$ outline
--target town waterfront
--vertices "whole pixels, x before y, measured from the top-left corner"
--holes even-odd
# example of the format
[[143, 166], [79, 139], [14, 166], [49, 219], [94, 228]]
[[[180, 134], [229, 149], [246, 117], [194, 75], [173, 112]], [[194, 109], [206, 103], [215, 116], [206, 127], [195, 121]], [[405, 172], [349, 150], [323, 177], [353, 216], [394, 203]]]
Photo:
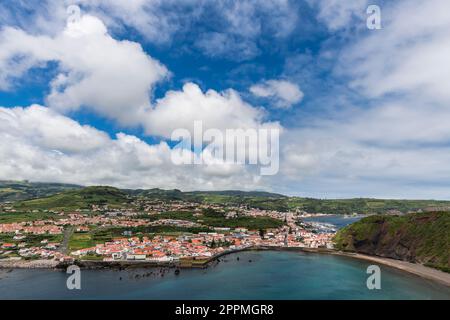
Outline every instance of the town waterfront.
[[0, 270], [0, 299], [7, 299], [450, 299], [450, 289], [430, 281], [381, 265], [381, 290], [368, 290], [366, 286], [366, 267], [372, 263], [345, 257], [310, 253], [275, 251], [251, 251], [231, 254], [222, 257], [205, 269], [182, 269], [177, 276], [174, 268], [163, 268], [120, 270], [81, 270], [81, 290], [68, 290], [66, 286], [67, 274], [59, 271], [32, 269]]

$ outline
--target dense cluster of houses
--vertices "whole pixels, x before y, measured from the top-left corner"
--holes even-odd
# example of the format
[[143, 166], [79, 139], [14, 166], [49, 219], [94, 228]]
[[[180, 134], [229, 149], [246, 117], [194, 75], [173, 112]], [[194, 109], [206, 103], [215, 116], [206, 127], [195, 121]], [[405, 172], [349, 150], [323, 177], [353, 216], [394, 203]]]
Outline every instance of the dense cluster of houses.
[[73, 257], [66, 255], [62, 253], [57, 250], [61, 244], [56, 242], [50, 243], [46, 240], [41, 241], [41, 246], [35, 246], [27, 247], [27, 243], [23, 242], [17, 244], [15, 243], [3, 243], [0, 248], [0, 254], [6, 254], [6, 256], [13, 251], [10, 250], [16, 250], [19, 257], [31, 259], [35, 258], [40, 259], [51, 259], [63, 262], [63, 261], [70, 262], [74, 260]]
[[211, 258], [226, 251], [231, 251], [254, 247], [268, 246], [281, 247], [307, 247], [312, 248], [325, 247], [330, 248], [332, 234], [318, 234], [302, 230], [297, 233], [286, 233], [286, 230], [280, 229], [274, 229], [262, 236], [257, 232], [240, 228], [234, 232], [224, 233], [211, 232], [211, 233], [188, 234], [177, 237], [165, 236], [158, 236], [151, 239], [147, 237], [142, 237], [118, 238], [106, 243], [83, 249], [71, 253], [75, 256], [80, 257], [88, 255], [95, 255], [103, 257], [103, 261], [122, 260], [142, 260], [160, 262], [176, 261], [187, 258], [197, 260], [203, 260]]
[[54, 224], [44, 224], [38, 221], [33, 223], [29, 222], [14, 223], [6, 224], [0, 224], [0, 233], [19, 233], [40, 234], [50, 234], [54, 235], [63, 233], [63, 228]]

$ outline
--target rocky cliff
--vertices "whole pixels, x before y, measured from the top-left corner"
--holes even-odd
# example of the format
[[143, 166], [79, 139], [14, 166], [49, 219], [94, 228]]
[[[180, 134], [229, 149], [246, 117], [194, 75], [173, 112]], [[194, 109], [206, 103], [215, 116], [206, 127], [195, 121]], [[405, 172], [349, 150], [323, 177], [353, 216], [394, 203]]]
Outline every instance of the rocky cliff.
[[398, 216], [377, 215], [367, 217], [340, 230], [334, 238], [335, 246], [339, 250], [356, 252], [424, 264], [433, 267], [449, 272], [450, 270], [450, 212], [430, 212], [428, 213], [417, 213]]

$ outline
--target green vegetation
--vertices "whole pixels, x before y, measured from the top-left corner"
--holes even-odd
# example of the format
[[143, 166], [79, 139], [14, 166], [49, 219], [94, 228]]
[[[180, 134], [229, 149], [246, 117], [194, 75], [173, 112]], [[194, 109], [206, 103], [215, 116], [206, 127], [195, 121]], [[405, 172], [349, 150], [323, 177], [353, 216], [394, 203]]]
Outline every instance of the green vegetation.
[[[295, 197], [288, 197], [274, 193], [262, 192], [227, 191], [211, 191], [183, 192], [176, 189], [172, 190], [152, 189], [145, 190], [139, 189], [135, 190], [125, 189], [121, 190], [110, 187], [93, 187], [81, 188], [80, 186], [59, 184], [0, 181], [0, 202], [20, 200], [13, 205], [20, 211], [35, 210], [61, 210], [90, 209], [92, 205], [107, 205], [111, 207], [122, 207], [137, 199], [141, 199], [149, 201], [181, 201], [202, 204], [214, 204], [228, 206], [245, 206], [251, 208], [280, 211], [301, 210], [310, 213], [345, 214], [381, 214], [390, 211], [396, 211], [404, 213], [427, 209], [450, 210], [450, 201], [418, 200], [391, 200], [360, 198], [352, 199], [318, 199]], [[36, 198], [31, 200], [22, 200], [22, 199]]]
[[100, 187], [87, 187], [80, 190], [68, 191], [48, 197], [30, 200], [22, 201], [15, 204], [15, 207], [21, 210], [31, 210], [35, 209], [44, 210], [65, 210], [86, 209], [90, 209], [92, 205], [96, 205], [100, 206], [107, 205], [111, 207], [122, 207], [131, 201], [126, 193], [116, 188], [98, 186]]
[[177, 189], [169, 190], [165, 190], [157, 188], [145, 190], [140, 189], [134, 190], [123, 190], [133, 196], [136, 196], [142, 198], [149, 198], [161, 200], [179, 200], [199, 202], [220, 203], [230, 201], [238, 203], [240, 199], [255, 197], [264, 198], [286, 198], [285, 196], [278, 194], [266, 192], [250, 191], [250, 192], [234, 190], [218, 191], [205, 191], [183, 192]]
[[367, 254], [383, 256], [415, 262], [419, 262], [448, 272], [450, 265], [450, 212], [434, 212], [432, 213], [417, 213], [400, 216], [385, 216], [377, 215], [364, 218], [340, 230], [336, 235], [334, 239], [336, 248], [345, 251], [354, 251]]
[[141, 198], [159, 200], [179, 200], [207, 204], [230, 205], [242, 205], [254, 208], [266, 210], [274, 210], [283, 212], [298, 209], [310, 213], [345, 214], [381, 214], [391, 210], [395, 210], [404, 213], [430, 208], [437, 209], [435, 208], [445, 209], [450, 208], [450, 201], [420, 200], [390, 200], [365, 198], [345, 199], [319, 199], [295, 197], [288, 197], [274, 193], [260, 192], [226, 191], [216, 191], [206, 192], [202, 191], [194, 192], [182, 192], [179, 190], [170, 190], [152, 189], [150, 190], [138, 190], [134, 191], [126, 190], [129, 194]]
[[69, 190], [74, 190], [82, 188], [81, 186], [71, 184], [49, 183], [34, 183], [26, 181], [0, 181], [0, 202], [14, 201], [25, 200], [36, 198], [49, 196], [57, 193]]
[[63, 239], [63, 235], [61, 234], [55, 235], [45, 234], [41, 235], [27, 234], [25, 239], [18, 241], [21, 242], [26, 242], [28, 247], [29, 246], [42, 246], [45, 244], [41, 244], [41, 241], [46, 240], [50, 243], [61, 243]]
[[123, 234], [126, 231], [131, 231], [133, 236], [139, 236], [153, 234], [163, 234], [161, 235], [170, 234], [192, 233], [207, 232], [211, 229], [198, 227], [196, 228], [185, 228], [173, 226], [140, 226], [138, 227], [119, 227], [103, 228], [99, 228], [90, 233], [92, 241], [96, 243], [103, 243], [107, 241], [111, 241], [112, 239], [117, 238], [124, 237]]
[[284, 223], [280, 220], [275, 219], [268, 217], [240, 217], [228, 219], [218, 218], [214, 218], [206, 217], [201, 219], [204, 221], [201, 223], [214, 227], [245, 228], [251, 230], [255, 230], [281, 227]]
[[159, 200], [179, 200], [207, 204], [230, 205], [242, 205], [254, 208], [266, 210], [274, 210], [284, 212], [297, 209], [310, 213], [343, 214], [379, 214], [394, 210], [404, 213], [426, 209], [441, 209], [445, 210], [450, 209], [450, 201], [420, 200], [390, 200], [365, 198], [345, 199], [319, 199], [295, 197], [288, 197], [278, 194], [262, 192], [226, 191], [208, 192], [182, 192], [178, 190], [169, 190], [154, 189], [150, 190], [142, 190], [129, 193], [140, 198]]
[[13, 233], [0, 233], [0, 244], [3, 243], [14, 243], [16, 242], [13, 238], [15, 234]]
[[[16, 235], [12, 233], [6, 234], [0, 233], [0, 245], [3, 243], [13, 243], [17, 245], [20, 243], [26, 243], [26, 247], [41, 247], [47, 245], [40, 242], [46, 239], [48, 243], [61, 243], [63, 236], [61, 235], [54, 235], [46, 234], [40, 235], [30, 234], [26, 234], [24, 239], [16, 240], [12, 238]], [[19, 247], [14, 248], [9, 250], [10, 251], [18, 252]]]
[[94, 246], [98, 243], [102, 243], [93, 241], [92, 236], [92, 234], [86, 233], [74, 233], [69, 240], [69, 245], [68, 243], [69, 251], [73, 251], [85, 248], [93, 247]]
[[129, 236], [125, 236], [123, 235], [125, 231], [131, 231], [131, 236], [140, 236], [138, 237], [154, 235], [178, 235], [184, 233], [192, 233], [207, 232], [212, 230], [205, 228], [184, 228], [172, 226], [143, 226], [139, 227], [121, 227], [99, 228], [92, 230], [87, 233], [74, 233], [69, 240], [69, 250], [72, 251], [95, 246], [97, 244], [101, 244], [112, 240], [115, 238], [129, 238]]
[[445, 209], [450, 208], [450, 201], [418, 200], [394, 200], [372, 199], [365, 198], [347, 199], [328, 200], [292, 197], [288, 199], [287, 204], [289, 209], [297, 208], [310, 213], [323, 213], [346, 214], [358, 213], [359, 214], [380, 214], [395, 210], [404, 213], [430, 208], [440, 208]]
[[208, 209], [203, 211], [202, 215], [196, 216], [191, 212], [177, 211], [167, 212], [156, 215], [148, 216], [140, 216], [154, 221], [160, 219], [170, 219], [185, 220], [200, 223], [200, 224], [212, 227], [246, 228], [250, 230], [255, 230], [273, 228], [277, 228], [283, 225], [283, 221], [268, 217], [250, 217], [246, 216], [226, 219], [223, 213], [215, 211], [211, 209]]
[[90, 261], [103, 261], [104, 257], [101, 255], [92, 254], [88, 254], [88, 255], [83, 256], [82, 260], [87, 261], [85, 260]]
[[13, 223], [29, 221], [46, 220], [51, 220], [55, 218], [55, 214], [50, 212], [15, 212], [13, 213], [0, 213], [0, 224], [9, 223]]

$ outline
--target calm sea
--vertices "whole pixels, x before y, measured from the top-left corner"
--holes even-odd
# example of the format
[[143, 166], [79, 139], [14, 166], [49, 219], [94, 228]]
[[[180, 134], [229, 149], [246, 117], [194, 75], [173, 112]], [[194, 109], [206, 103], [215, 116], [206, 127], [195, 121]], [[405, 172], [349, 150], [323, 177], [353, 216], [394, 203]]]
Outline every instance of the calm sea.
[[222, 257], [218, 263], [205, 269], [183, 269], [177, 276], [173, 269], [152, 269], [124, 271], [104, 270], [81, 270], [81, 290], [67, 290], [66, 285], [67, 274], [59, 271], [37, 270], [26, 270], [0, 271], [0, 299], [7, 299], [450, 299], [450, 289], [394, 269], [381, 266], [381, 290], [368, 290], [366, 286], [366, 268], [371, 263], [344, 257], [296, 252], [287, 252], [266, 251], [262, 252], [241, 252]]
[[327, 216], [322, 216], [305, 218], [301, 219], [307, 222], [316, 222], [327, 223], [333, 225], [338, 229], [340, 229], [344, 227], [365, 217], [364, 215], [354, 216], [345, 217], [344, 215], [325, 215]]

